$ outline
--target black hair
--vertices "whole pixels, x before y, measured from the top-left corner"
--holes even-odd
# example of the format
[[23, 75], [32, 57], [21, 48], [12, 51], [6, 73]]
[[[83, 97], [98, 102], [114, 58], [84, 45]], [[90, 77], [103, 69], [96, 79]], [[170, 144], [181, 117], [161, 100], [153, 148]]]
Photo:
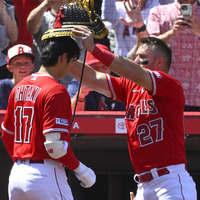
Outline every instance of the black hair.
[[78, 45], [75, 40], [68, 36], [64, 37], [57, 37], [46, 39], [43, 41], [42, 46], [42, 50], [40, 58], [41, 60], [41, 64], [45, 67], [49, 67], [54, 66], [56, 65], [58, 61], [58, 57], [64, 54], [65, 53], [67, 53], [67, 63], [69, 62], [71, 58], [73, 58], [78, 59], [80, 55], [80, 49]]
[[166, 61], [166, 65], [168, 68], [169, 71], [172, 60], [172, 52], [170, 47], [163, 41], [162, 40], [155, 37], [145, 37], [147, 38], [142, 38], [138, 41], [138, 45], [145, 44], [150, 45], [148, 46], [153, 46], [159, 50], [158, 57], [161, 53], [164, 58], [165, 56]]

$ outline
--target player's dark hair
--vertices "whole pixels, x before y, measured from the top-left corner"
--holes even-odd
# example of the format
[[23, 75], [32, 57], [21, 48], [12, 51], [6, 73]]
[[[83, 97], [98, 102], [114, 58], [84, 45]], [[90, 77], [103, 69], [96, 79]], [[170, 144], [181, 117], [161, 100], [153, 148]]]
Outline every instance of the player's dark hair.
[[58, 61], [58, 57], [64, 54], [65, 53], [67, 53], [67, 63], [69, 62], [71, 58], [73, 58], [78, 59], [80, 55], [80, 49], [78, 45], [75, 41], [75, 40], [70, 37], [66, 36], [68, 37], [57, 37], [46, 39], [43, 41], [42, 46], [42, 50], [40, 58], [41, 60], [41, 64], [46, 67], [54, 66], [56, 65]]
[[169, 71], [172, 59], [172, 52], [170, 47], [163, 41], [162, 40], [155, 37], [145, 37], [147, 38], [142, 38], [138, 41], [138, 45], [144, 44], [148, 44], [147, 45], [156, 47], [158, 51], [158, 57], [161, 53], [162, 54], [164, 58], [165, 56], [166, 64], [166, 65]]

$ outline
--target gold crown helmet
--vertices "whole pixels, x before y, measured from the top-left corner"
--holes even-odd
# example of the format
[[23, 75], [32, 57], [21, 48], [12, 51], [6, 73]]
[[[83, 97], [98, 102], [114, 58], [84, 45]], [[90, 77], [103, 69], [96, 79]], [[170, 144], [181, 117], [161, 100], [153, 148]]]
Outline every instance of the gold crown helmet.
[[42, 35], [42, 40], [55, 37], [71, 36], [75, 35], [72, 33], [72, 29], [76, 26], [83, 25], [81, 26], [86, 26], [90, 29], [93, 34], [94, 38], [98, 39], [102, 39], [104, 37], [108, 34], [108, 30], [107, 28], [101, 20], [99, 16], [95, 13], [94, 8], [94, 4], [93, 0], [90, 0], [90, 10], [89, 7], [89, 0], [85, 0], [81, 1], [78, 1], [63, 5], [59, 10], [57, 15], [55, 17], [54, 27], [45, 32], [43, 36]]

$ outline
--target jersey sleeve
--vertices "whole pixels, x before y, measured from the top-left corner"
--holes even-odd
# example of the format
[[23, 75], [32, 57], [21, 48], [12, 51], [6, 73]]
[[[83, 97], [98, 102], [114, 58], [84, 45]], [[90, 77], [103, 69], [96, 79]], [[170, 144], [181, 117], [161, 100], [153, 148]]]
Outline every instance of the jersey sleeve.
[[2, 140], [7, 151], [11, 159], [13, 159], [13, 152], [14, 140], [14, 136], [13, 132], [10, 132], [6, 129], [5, 128], [2, 122]]
[[106, 75], [106, 76], [109, 88], [112, 95], [112, 100], [118, 100], [126, 104], [127, 99], [127, 95], [130, 89], [130, 87], [129, 82], [131, 81], [127, 81], [125, 78], [121, 77], [117, 77], [111, 76], [107, 74]]
[[70, 98], [65, 88], [63, 87], [57, 86], [59, 87], [52, 88], [45, 99], [44, 100], [45, 102], [43, 118], [44, 123], [43, 124], [43, 134], [47, 134], [53, 132], [58, 132], [68, 134], [70, 130], [71, 120], [72, 115]]
[[149, 70], [150, 75], [152, 80], [153, 90], [153, 91], [148, 93], [152, 95], [153, 97], [154, 95], [170, 99], [175, 102], [179, 100], [179, 104], [184, 104], [184, 98], [183, 89], [179, 81], [178, 81], [164, 72], [152, 71]]
[[72, 170], [76, 169], [79, 165], [79, 161], [76, 157], [71, 147], [72, 146], [68, 146], [67, 154], [64, 156], [58, 159], [56, 159], [69, 169]]

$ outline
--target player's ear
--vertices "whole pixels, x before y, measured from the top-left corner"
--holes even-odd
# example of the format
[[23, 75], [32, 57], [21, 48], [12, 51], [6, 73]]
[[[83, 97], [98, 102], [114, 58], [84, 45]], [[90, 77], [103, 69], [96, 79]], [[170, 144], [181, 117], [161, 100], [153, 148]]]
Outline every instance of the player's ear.
[[61, 55], [60, 58], [61, 63], [66, 63], [67, 65], [67, 53], [65, 53]]
[[158, 68], [162, 68], [163, 64], [164, 66], [165, 59], [162, 57], [158, 57], [156, 61], [156, 65]]

